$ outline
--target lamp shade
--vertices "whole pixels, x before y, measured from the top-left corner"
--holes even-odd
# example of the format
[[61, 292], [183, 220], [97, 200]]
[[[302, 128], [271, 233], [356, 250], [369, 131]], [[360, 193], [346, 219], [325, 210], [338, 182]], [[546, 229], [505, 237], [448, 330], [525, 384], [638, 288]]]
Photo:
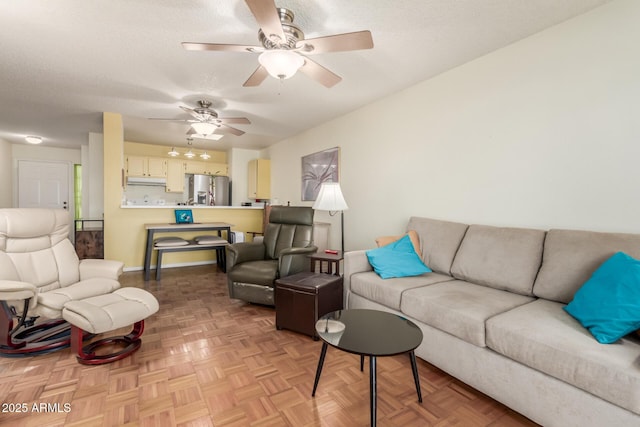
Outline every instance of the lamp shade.
[[342, 193], [339, 182], [324, 182], [321, 186], [318, 196], [313, 206], [313, 209], [329, 211], [343, 211], [348, 209], [348, 207]]
[[195, 131], [197, 134], [206, 136], [212, 134], [217, 128], [218, 127], [214, 124], [205, 122], [195, 122], [197, 123], [192, 123], [191, 126]]
[[175, 157], [179, 155], [179, 153], [180, 152], [176, 151], [175, 147], [172, 147], [171, 152], [170, 150], [167, 154], [173, 157]]
[[267, 71], [273, 77], [280, 79], [287, 79], [293, 76], [304, 63], [303, 57], [295, 52], [289, 50], [279, 49], [265, 50], [258, 58], [259, 62]]

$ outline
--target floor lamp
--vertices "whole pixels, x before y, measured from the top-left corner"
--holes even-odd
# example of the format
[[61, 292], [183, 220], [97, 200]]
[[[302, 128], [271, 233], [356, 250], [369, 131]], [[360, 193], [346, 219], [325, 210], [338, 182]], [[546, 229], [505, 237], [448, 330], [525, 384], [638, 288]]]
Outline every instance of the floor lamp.
[[313, 209], [328, 211], [330, 216], [334, 216], [339, 210], [341, 213], [341, 248], [343, 254], [344, 252], [344, 216], [343, 211], [348, 209], [348, 207], [343, 196], [339, 182], [324, 182], [321, 186], [318, 196], [313, 206]]

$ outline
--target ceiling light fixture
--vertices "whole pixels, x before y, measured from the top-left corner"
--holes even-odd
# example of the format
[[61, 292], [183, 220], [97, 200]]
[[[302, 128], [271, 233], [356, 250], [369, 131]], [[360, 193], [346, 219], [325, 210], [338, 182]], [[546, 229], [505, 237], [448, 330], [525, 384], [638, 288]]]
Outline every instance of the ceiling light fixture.
[[38, 136], [26, 136], [25, 139], [28, 143], [33, 144], [39, 144], [42, 142], [42, 138]]
[[188, 158], [192, 158], [196, 156], [195, 155], [190, 148], [184, 155], [184, 156]]
[[195, 122], [197, 123], [192, 123], [191, 126], [197, 134], [207, 136], [211, 134], [217, 129], [216, 125], [212, 123], [202, 122]]
[[211, 158], [211, 154], [210, 156], [206, 151], [204, 153], [200, 154], [200, 158], [204, 159], [205, 160], [209, 160], [207, 159]]
[[304, 58], [296, 52], [284, 49], [273, 49], [264, 51], [259, 57], [259, 62], [267, 71], [273, 77], [283, 80], [292, 77], [304, 63]]
[[172, 147], [171, 152], [170, 150], [167, 154], [173, 157], [175, 157], [179, 155], [179, 153], [180, 152], [176, 151], [175, 147]]

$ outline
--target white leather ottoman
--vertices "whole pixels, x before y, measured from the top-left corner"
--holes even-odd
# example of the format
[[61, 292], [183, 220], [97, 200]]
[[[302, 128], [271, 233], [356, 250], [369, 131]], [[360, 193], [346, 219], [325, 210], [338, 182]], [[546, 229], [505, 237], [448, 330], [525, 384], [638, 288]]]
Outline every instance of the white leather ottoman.
[[[144, 319], [158, 311], [159, 306], [157, 300], [151, 293], [139, 288], [126, 287], [118, 289], [111, 293], [76, 301], [70, 301], [66, 303], [62, 312], [63, 318], [72, 325], [71, 330], [71, 349], [75, 352], [79, 363], [83, 364], [94, 365], [109, 363], [126, 357], [136, 351], [141, 345], [141, 336], [144, 329]], [[134, 328], [128, 335], [111, 337], [98, 340], [83, 346], [83, 339], [87, 334], [100, 334], [130, 325]], [[97, 350], [103, 347], [116, 345], [121, 350], [106, 354], [98, 354]]]

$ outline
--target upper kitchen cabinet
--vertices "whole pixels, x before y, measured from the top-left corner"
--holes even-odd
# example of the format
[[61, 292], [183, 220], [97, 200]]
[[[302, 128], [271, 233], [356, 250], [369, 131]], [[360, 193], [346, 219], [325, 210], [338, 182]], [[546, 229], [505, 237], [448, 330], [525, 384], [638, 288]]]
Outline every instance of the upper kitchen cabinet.
[[185, 168], [186, 173], [191, 174], [200, 174], [211, 175], [228, 176], [228, 168], [227, 164], [219, 163], [215, 163], [203, 161], [187, 160], [185, 162], [186, 170]]
[[162, 158], [135, 156], [127, 156], [126, 160], [127, 166], [127, 176], [136, 177], [154, 177], [161, 178], [167, 176], [167, 160]]
[[185, 186], [185, 168], [186, 166], [184, 161], [177, 159], [167, 159], [167, 169], [166, 192], [172, 192], [183, 193]]
[[269, 159], [257, 159], [249, 161], [248, 172], [248, 198], [255, 199], [271, 199], [270, 189], [271, 185], [270, 178], [270, 172], [271, 168]]

